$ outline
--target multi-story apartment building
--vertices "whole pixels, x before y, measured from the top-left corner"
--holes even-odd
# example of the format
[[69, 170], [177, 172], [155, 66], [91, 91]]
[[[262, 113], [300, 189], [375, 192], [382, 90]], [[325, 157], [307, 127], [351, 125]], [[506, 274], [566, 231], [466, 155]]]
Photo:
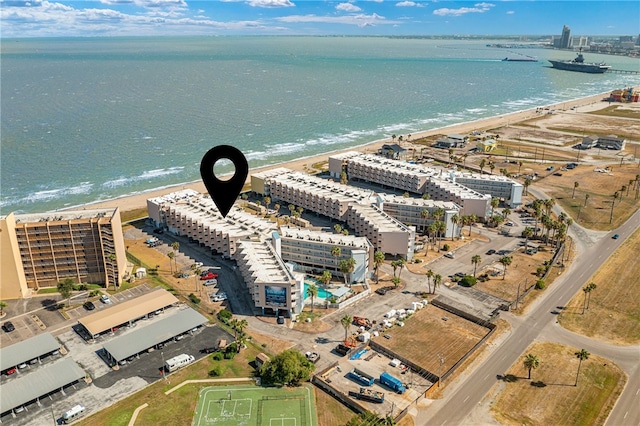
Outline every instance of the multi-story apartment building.
[[261, 309], [263, 315], [273, 312], [279, 316], [283, 311], [293, 315], [301, 312], [303, 308], [304, 298], [303, 294], [304, 275], [300, 274], [295, 275], [285, 264], [274, 248], [272, 242], [265, 240], [243, 240], [238, 242], [238, 250], [235, 256], [239, 270], [256, 308]]
[[238, 207], [233, 207], [226, 217], [222, 216], [210, 197], [189, 189], [147, 200], [149, 216], [157, 226], [167, 227], [174, 234], [191, 238], [216, 253], [233, 257], [237, 250], [237, 244], [239, 240], [266, 235], [277, 229], [276, 224], [251, 214], [247, 213]]
[[367, 238], [376, 249], [388, 254], [402, 256], [408, 260], [412, 259], [415, 249], [415, 228], [404, 224], [398, 221], [374, 205], [357, 204], [355, 203], [350, 205], [347, 213], [346, 222], [356, 235], [363, 236]]
[[55, 286], [68, 277], [79, 283], [88, 283], [119, 286], [126, 274], [126, 255], [119, 210], [115, 208], [36, 214], [10, 214], [0, 218], [0, 249], [1, 253], [0, 290], [3, 299], [14, 299], [28, 296], [39, 288]]
[[464, 173], [458, 172], [446, 179], [457, 182], [473, 190], [483, 194], [490, 194], [492, 198], [498, 198], [502, 200], [511, 207], [516, 207], [522, 204], [523, 185], [505, 176], [499, 175], [490, 175], [475, 173]]
[[[328, 269], [333, 275], [345, 277], [339, 266], [340, 261], [350, 258], [355, 260], [354, 270], [347, 277], [351, 283], [358, 282], [363, 282], [370, 276], [370, 272], [373, 267], [373, 261], [374, 247], [367, 238], [350, 235], [333, 234], [308, 230], [281, 228], [279, 233], [274, 233], [273, 240], [277, 251], [286, 262], [294, 263], [298, 268], [310, 273], [317, 275]], [[333, 247], [339, 247], [340, 255], [336, 257], [332, 253]]]
[[[418, 233], [425, 233], [428, 226], [436, 221], [435, 212], [439, 210], [442, 212], [442, 216], [439, 220], [445, 223], [446, 229], [443, 236], [447, 238], [459, 236], [461, 228], [459, 223], [454, 223], [454, 217], [460, 218], [460, 207], [452, 202], [440, 201], [418, 198], [407, 198], [399, 196], [386, 194], [380, 194], [378, 200], [378, 207], [382, 210], [402, 223], [415, 227]], [[427, 213], [426, 218], [422, 213], [426, 210]]]
[[329, 169], [331, 176], [336, 176], [346, 170], [349, 179], [361, 180], [417, 194], [428, 194], [432, 199], [453, 202], [461, 207], [460, 215], [475, 215], [484, 219], [490, 211], [491, 195], [474, 190], [448, 178], [450, 172], [440, 168], [422, 166], [401, 161], [388, 159], [379, 156], [362, 154], [355, 151], [336, 155], [329, 158]]
[[282, 168], [274, 172], [258, 173], [252, 177], [252, 190], [257, 193], [271, 196], [272, 199], [301, 206], [306, 210], [315, 212], [331, 218], [346, 222], [357, 236], [364, 236], [368, 238], [375, 248], [388, 254], [401, 255], [411, 259], [414, 245], [415, 229], [399, 222], [379, 209], [372, 206], [376, 203], [375, 192], [337, 183], [327, 180]]

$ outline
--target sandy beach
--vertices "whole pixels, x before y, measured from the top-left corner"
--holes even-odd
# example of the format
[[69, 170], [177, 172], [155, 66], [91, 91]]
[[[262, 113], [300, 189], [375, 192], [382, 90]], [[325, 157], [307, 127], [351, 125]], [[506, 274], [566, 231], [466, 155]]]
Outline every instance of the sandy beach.
[[[538, 108], [553, 110], [558, 109], [566, 110], [574, 106], [580, 107], [583, 111], [587, 109], [601, 109], [609, 104], [602, 102], [603, 98], [608, 97], [610, 91], [596, 95], [550, 105], [543, 105], [539, 107], [503, 115], [496, 116], [471, 122], [467, 122], [421, 132], [412, 133], [413, 140], [438, 134], [467, 134], [475, 130], [488, 130], [517, 123], [540, 115]], [[144, 208], [146, 208], [146, 199], [157, 197], [184, 188], [189, 188], [201, 192], [207, 192], [203, 182], [199, 181], [181, 184], [157, 190], [153, 190], [139, 194], [88, 204], [84, 207], [99, 208], [112, 208], [119, 207], [121, 212]], [[327, 160], [329, 154], [354, 150], [371, 153], [380, 149], [384, 144], [391, 143], [391, 139], [375, 141], [365, 145], [343, 150], [329, 152], [315, 156], [300, 159], [284, 163], [251, 169], [249, 174], [278, 167], [285, 167], [303, 172], [313, 164]], [[78, 210], [77, 206], [67, 210]], [[247, 183], [251, 182], [248, 176]]]

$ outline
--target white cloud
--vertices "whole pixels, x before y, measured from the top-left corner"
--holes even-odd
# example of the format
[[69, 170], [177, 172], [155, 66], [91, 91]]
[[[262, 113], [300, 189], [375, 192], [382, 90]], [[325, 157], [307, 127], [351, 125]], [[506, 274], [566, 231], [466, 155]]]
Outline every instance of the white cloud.
[[506, 13], [510, 15], [516, 14], [515, 13], [515, 11], [507, 11]]
[[357, 6], [350, 3], [341, 3], [336, 6], [336, 10], [347, 12], [358, 12], [362, 10], [361, 8]]
[[267, 8], [273, 8], [292, 7], [296, 5], [289, 0], [248, 0], [248, 4], [254, 7]]
[[364, 27], [378, 25], [398, 24], [398, 21], [390, 21], [383, 17], [374, 13], [370, 15], [360, 14], [356, 15], [334, 16], [302, 15], [293, 15], [277, 18], [278, 21], [288, 23], [318, 23], [335, 24], [356, 25], [360, 27]]
[[418, 6], [418, 4], [412, 1], [403, 1], [396, 3], [396, 5], [394, 6], [401, 7], [411, 7]]
[[496, 5], [489, 3], [476, 3], [473, 8], [465, 7], [456, 9], [442, 8], [434, 10], [433, 13], [434, 15], [443, 16], [459, 16], [470, 13], [483, 13], [489, 10]]

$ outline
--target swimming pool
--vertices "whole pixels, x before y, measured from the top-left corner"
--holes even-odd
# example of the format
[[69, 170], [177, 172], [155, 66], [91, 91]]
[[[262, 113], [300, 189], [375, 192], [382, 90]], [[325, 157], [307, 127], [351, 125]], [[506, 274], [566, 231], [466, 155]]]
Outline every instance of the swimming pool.
[[[316, 284], [316, 285], [318, 288], [318, 293], [316, 298], [331, 299], [329, 298], [333, 297], [332, 293], [319, 286]], [[315, 284], [315, 283], [305, 281], [304, 286], [304, 295], [303, 295], [305, 299], [309, 297], [308, 296], [307, 290], [310, 284]]]

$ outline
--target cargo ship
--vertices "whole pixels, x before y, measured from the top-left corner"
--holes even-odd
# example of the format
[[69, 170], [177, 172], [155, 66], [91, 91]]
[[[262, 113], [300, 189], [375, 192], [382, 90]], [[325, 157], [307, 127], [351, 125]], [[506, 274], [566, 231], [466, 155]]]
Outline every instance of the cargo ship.
[[589, 73], [604, 73], [612, 67], [604, 63], [584, 63], [584, 57], [580, 51], [575, 59], [571, 60], [559, 61], [553, 60], [549, 60], [553, 67], [562, 70]]

